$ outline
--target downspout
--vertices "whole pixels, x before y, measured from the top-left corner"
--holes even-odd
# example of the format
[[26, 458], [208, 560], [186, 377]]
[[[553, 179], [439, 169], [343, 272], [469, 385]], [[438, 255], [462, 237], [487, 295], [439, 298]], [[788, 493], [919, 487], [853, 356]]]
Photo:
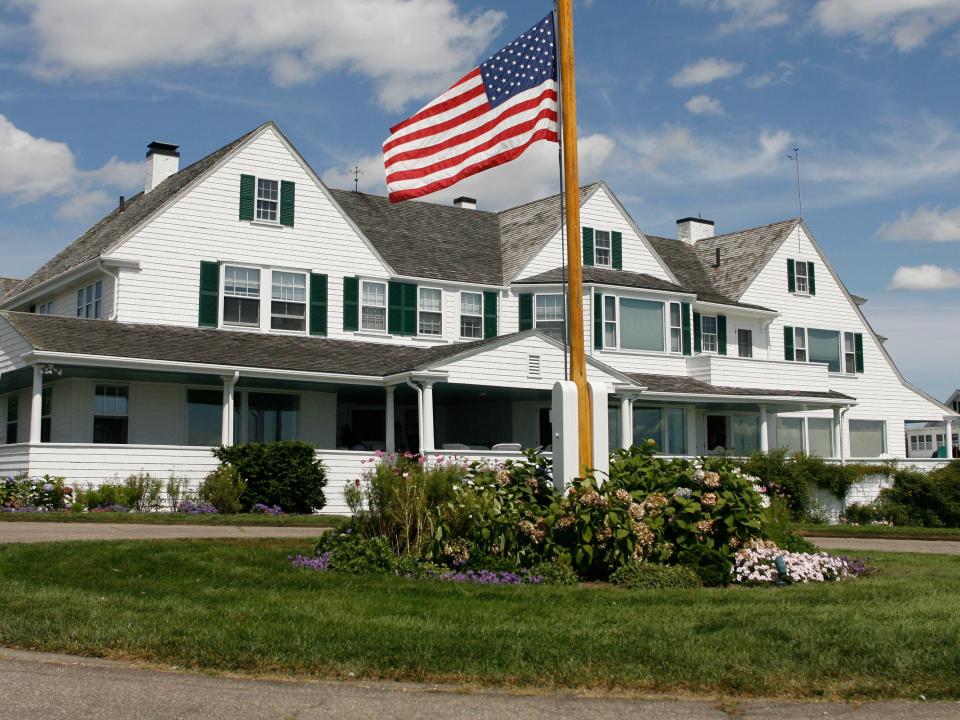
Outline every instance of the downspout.
[[115, 274], [109, 270], [108, 270], [102, 259], [98, 264], [101, 271], [114, 279], [113, 300], [112, 312], [108, 320], [116, 320], [118, 310], [119, 288], [119, 271]]
[[[417, 394], [418, 410], [418, 445], [422, 447], [423, 441], [423, 403], [422, 388], [416, 384], [408, 377], [405, 382], [408, 385], [415, 390]], [[422, 448], [418, 447], [418, 453]]]

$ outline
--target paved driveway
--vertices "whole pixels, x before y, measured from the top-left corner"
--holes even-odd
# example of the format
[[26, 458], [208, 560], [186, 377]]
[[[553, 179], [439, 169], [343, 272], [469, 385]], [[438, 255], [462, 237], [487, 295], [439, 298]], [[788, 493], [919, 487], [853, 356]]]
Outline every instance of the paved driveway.
[[942, 540], [905, 540], [870, 538], [812, 537], [806, 538], [819, 547], [826, 550], [874, 551], [960, 555], [960, 541]]
[[74, 523], [0, 521], [0, 543], [14, 543], [89, 540], [151, 540], [174, 539], [231, 538], [315, 538], [324, 532], [324, 528], [318, 527], [244, 526], [221, 526], [112, 523]]
[[247, 720], [275, 719], [426, 720], [465, 718], [472, 720], [562, 720], [584, 718], [595, 720], [727, 720], [733, 718], [764, 720], [805, 720], [837, 718], [845, 720], [956, 720], [960, 715], [960, 703], [931, 703], [911, 702], [851, 704], [837, 703], [793, 703], [752, 700], [584, 698], [568, 693], [537, 695], [515, 695], [502, 692], [470, 691], [455, 687], [373, 682], [274, 681], [227, 678], [135, 667], [121, 662], [0, 649], [0, 695], [3, 699], [3, 717], [33, 720], [172, 720], [176, 719]]

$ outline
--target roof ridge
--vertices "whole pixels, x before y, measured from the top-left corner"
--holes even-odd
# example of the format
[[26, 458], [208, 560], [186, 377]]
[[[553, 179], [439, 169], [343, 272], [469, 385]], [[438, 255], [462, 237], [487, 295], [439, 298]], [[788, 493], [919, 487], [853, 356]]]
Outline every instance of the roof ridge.
[[[438, 208], [457, 211], [471, 212], [477, 214], [494, 215], [498, 215], [498, 211], [483, 210], [472, 208], [461, 208], [454, 205], [449, 205], [438, 202], [432, 202], [420, 199], [411, 199], [409, 202], [417, 203], [423, 206], [428, 206], [432, 208]], [[351, 195], [359, 195], [389, 201], [388, 195], [383, 195], [345, 188], [341, 188], [327, 187], [331, 192], [340, 193], [348, 193]]]
[[[497, 214], [500, 214], [515, 210], [540, 202], [559, 197], [562, 193], [557, 192], [550, 195], [535, 199], [497, 211]], [[579, 187], [579, 193], [590, 188], [604, 184], [604, 180], [599, 180]]]
[[732, 235], [764, 229], [780, 225], [791, 224], [798, 221], [802, 221], [801, 217], [794, 217], [792, 218], [773, 222], [762, 225], [744, 228], [700, 239], [697, 243], [724, 238]]

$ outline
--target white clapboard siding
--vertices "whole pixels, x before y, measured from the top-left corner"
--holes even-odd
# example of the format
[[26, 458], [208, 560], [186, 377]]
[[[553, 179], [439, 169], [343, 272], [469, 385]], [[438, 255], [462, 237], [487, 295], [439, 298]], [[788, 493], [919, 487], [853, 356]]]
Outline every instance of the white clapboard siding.
[[[671, 275], [645, 242], [637, 234], [628, 220], [607, 193], [601, 186], [581, 207], [581, 226], [596, 229], [622, 232], [623, 245], [623, 271], [648, 274], [671, 282]], [[537, 255], [532, 258], [516, 277], [521, 279], [559, 267], [565, 263], [565, 253], [561, 241], [561, 235], [559, 230]], [[558, 215], [557, 221], [558, 227], [560, 219]]]
[[[798, 227], [758, 275], [741, 298], [743, 302], [775, 308], [782, 314], [772, 323], [770, 330], [771, 358], [784, 358], [783, 329], [785, 325], [863, 333], [864, 373], [853, 376], [837, 374], [829, 376], [829, 388], [856, 398], [857, 405], [848, 412], [848, 419], [886, 420], [887, 454], [900, 457], [905, 456], [904, 420], [941, 420], [945, 414], [943, 409], [902, 383], [879, 347], [876, 340], [857, 312], [855, 306], [832, 277], [806, 232]], [[807, 297], [789, 293], [787, 283], [787, 259], [814, 261], [815, 267], [816, 295]], [[849, 448], [848, 426], [844, 422], [844, 445]]]
[[825, 392], [829, 390], [828, 376], [825, 366], [818, 364], [801, 364], [772, 360], [747, 360], [734, 357], [709, 354], [703, 354], [687, 358], [688, 375], [697, 379], [717, 386], [730, 387], [741, 387], [765, 389], [800, 390], [815, 392]]
[[0, 316], [0, 374], [23, 367], [22, 355], [32, 350], [32, 346], [23, 339], [4, 318]]
[[4, 445], [0, 444], [0, 481], [23, 472], [27, 472], [29, 467], [29, 446], [25, 444]]

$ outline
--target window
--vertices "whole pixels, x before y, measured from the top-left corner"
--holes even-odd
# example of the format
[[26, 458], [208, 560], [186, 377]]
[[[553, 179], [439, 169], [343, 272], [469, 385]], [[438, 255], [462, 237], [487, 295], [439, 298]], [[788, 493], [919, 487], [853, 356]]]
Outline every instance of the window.
[[807, 332], [809, 344], [809, 363], [824, 363], [828, 365], [828, 371], [832, 373], [839, 373], [841, 369], [840, 360], [840, 333], [836, 331], [825, 330], [810, 328]]
[[299, 397], [295, 395], [275, 394], [249, 392], [247, 396], [247, 442], [270, 442], [298, 439], [299, 429]]
[[442, 336], [442, 290], [434, 288], [419, 288], [418, 317], [418, 334], [429, 336]]
[[617, 348], [617, 296], [604, 295], [603, 298], [604, 307], [603, 314], [604, 319], [603, 330], [603, 346], [606, 348]]
[[609, 231], [596, 230], [594, 234], [594, 255], [595, 265], [609, 267], [611, 266], [611, 235]]
[[37, 306], [37, 310], [38, 314], [43, 315], [54, 315], [54, 304], [51, 300], [50, 302], [40, 304]]
[[789, 418], [781, 416], [777, 418], [776, 425], [776, 447], [794, 453], [803, 452], [805, 449], [804, 434], [804, 418]]
[[538, 294], [535, 298], [535, 328], [558, 340], [563, 341], [565, 332], [563, 295], [559, 294], [542, 295]]
[[736, 456], [745, 457], [759, 450], [760, 424], [760, 419], [758, 415], [734, 415], [729, 417], [733, 443], [732, 448]]
[[852, 458], [876, 458], [884, 454], [886, 437], [884, 421], [863, 420], [854, 420], [849, 420], [850, 454]]
[[651, 439], [655, 441], [658, 451], [662, 451], [665, 446], [663, 442], [662, 412], [660, 408], [635, 407], [633, 409], [633, 441], [635, 445], [641, 445]]
[[821, 457], [833, 457], [834, 453], [833, 444], [833, 421], [829, 418], [807, 418], [807, 425], [809, 444], [809, 454]]
[[797, 293], [809, 293], [808, 267], [808, 263], [803, 261], [795, 261], [795, 287]]
[[798, 362], [807, 362], [807, 338], [805, 328], [794, 328], [795, 342], [795, 352], [794, 359]]
[[277, 180], [257, 179], [257, 188], [256, 219], [262, 221], [274, 223], [278, 221], [279, 188], [279, 184]]
[[386, 332], [386, 284], [382, 283], [363, 281], [361, 297], [361, 330], [380, 332]]
[[77, 292], [77, 305], [76, 316], [89, 319], [100, 319], [102, 315], [102, 280], [80, 289]]
[[682, 409], [666, 409], [666, 453], [672, 455], [686, 455], [688, 451], [687, 449], [686, 426], [686, 411]]
[[856, 359], [855, 340], [854, 333], [846, 332], [844, 335], [844, 372], [848, 374], [856, 374]]
[[656, 351], [663, 352], [665, 347], [664, 342], [664, 303], [658, 302], [629, 298], [620, 298], [620, 309], [619, 341], [620, 349]]
[[752, 358], [752, 350], [753, 346], [752, 335], [752, 329], [737, 329], [738, 351], [738, 356], [745, 358]]
[[47, 387], [42, 389], [41, 404], [41, 443], [47, 443], [51, 442], [52, 428], [52, 403], [53, 387]]
[[17, 442], [18, 430], [18, 420], [19, 408], [18, 397], [15, 395], [8, 395], [6, 405], [6, 416], [5, 439], [6, 444], [13, 444]]
[[272, 271], [271, 329], [279, 330], [302, 331], [306, 330], [306, 274], [300, 273]]
[[93, 443], [120, 444], [127, 444], [128, 437], [129, 388], [125, 386], [99, 384], [95, 386], [94, 429]]
[[718, 352], [718, 325], [716, 316], [701, 315], [701, 346], [703, 352]]
[[223, 393], [217, 390], [187, 389], [187, 444], [193, 446], [202, 446], [211, 447], [219, 445], [222, 439], [222, 421]]
[[670, 352], [675, 353], [682, 353], [682, 330], [681, 307], [680, 303], [670, 303]]
[[474, 339], [482, 337], [482, 307], [483, 297], [481, 293], [462, 292], [460, 296], [460, 336], [463, 338], [469, 338]]
[[224, 279], [223, 320], [225, 325], [232, 325], [252, 327], [259, 327], [260, 291], [260, 269], [231, 266], [225, 266]]

